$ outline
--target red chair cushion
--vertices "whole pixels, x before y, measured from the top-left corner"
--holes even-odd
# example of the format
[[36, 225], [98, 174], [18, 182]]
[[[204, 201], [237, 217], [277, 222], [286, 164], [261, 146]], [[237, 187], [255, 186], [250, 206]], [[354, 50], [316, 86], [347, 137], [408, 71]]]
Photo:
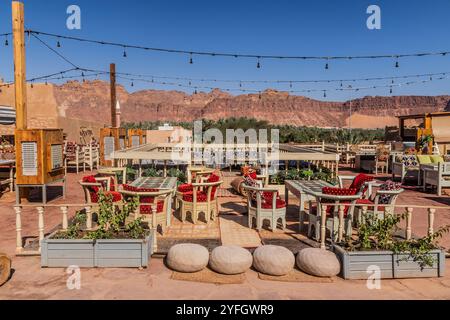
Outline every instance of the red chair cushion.
[[248, 173], [243, 175], [245, 176], [243, 177], [249, 177], [256, 180], [257, 179], [257, 175], [256, 171], [253, 171]]
[[182, 184], [180, 185], [179, 185], [177, 190], [182, 193], [188, 192], [192, 192], [193, 190], [193, 188], [192, 184]]
[[[140, 213], [143, 214], [152, 214], [152, 210], [150, 205], [141, 205], [140, 208]], [[157, 213], [159, 213], [163, 212], [164, 204], [164, 200], [159, 200], [157, 203]], [[141, 199], [141, 202], [142, 203], [149, 203], [153, 202], [153, 198], [148, 197], [144, 197], [149, 200], [147, 201], [142, 201], [145, 199]]]
[[[89, 183], [97, 183], [95, 176], [91, 175], [90, 176], [86, 176], [82, 178], [82, 182]], [[88, 189], [93, 190], [91, 191], [97, 192], [99, 191], [99, 187], [95, 186], [89, 186]]]
[[[323, 195], [324, 194], [342, 196], [352, 195], [356, 195], [358, 190], [354, 188], [342, 188], [324, 187], [322, 190]], [[328, 206], [327, 207], [327, 215], [331, 215], [334, 211], [335, 210], [334, 206], [330, 205]], [[325, 199], [321, 202], [326, 203], [333, 203], [336, 201], [329, 199]], [[345, 206], [344, 211], [344, 215], [347, 215], [349, 208], [349, 206]], [[340, 204], [347, 204], [351, 202], [345, 201], [341, 201]]]
[[[374, 177], [361, 173], [362, 174], [358, 174], [354, 179], [351, 185], [350, 184], [350, 188], [353, 188], [359, 191], [365, 182], [372, 181], [374, 180]], [[363, 191], [363, 193], [365, 192], [367, 188], [366, 187]]]
[[[213, 173], [209, 176], [209, 177], [206, 182], [208, 183], [212, 183], [220, 181], [220, 177], [217, 175]], [[218, 186], [213, 186], [211, 192], [211, 200], [215, 198], [216, 191]]]
[[[118, 202], [122, 200], [122, 196], [119, 192], [113, 191], [107, 191], [104, 193], [107, 197], [108, 195], [112, 196], [112, 202]], [[98, 193], [92, 193], [94, 192], [90, 193], [91, 201], [93, 203], [98, 203], [99, 199]]]
[[358, 191], [356, 188], [339, 188], [329, 187], [325, 187], [321, 189], [323, 194], [342, 196], [351, 195], [356, 195]]
[[[286, 206], [286, 202], [284, 200], [277, 198], [276, 201], [276, 207], [277, 209], [281, 208], [285, 208]], [[271, 209], [273, 208], [273, 204], [272, 201], [263, 201], [261, 205], [262, 208], [267, 209]]]
[[[207, 195], [205, 192], [201, 191], [197, 191], [197, 202], [206, 202], [207, 200]], [[193, 202], [193, 191], [189, 192], [183, 193], [183, 201], [189, 202]]]

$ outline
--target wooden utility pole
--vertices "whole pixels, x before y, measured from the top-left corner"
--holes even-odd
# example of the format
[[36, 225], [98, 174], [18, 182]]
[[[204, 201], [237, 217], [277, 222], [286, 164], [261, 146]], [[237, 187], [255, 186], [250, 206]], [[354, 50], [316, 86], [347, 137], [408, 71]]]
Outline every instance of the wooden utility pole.
[[110, 67], [110, 86], [111, 106], [111, 124], [112, 128], [116, 128], [117, 127], [116, 114], [116, 77], [115, 64], [111, 62]]
[[16, 124], [16, 129], [27, 129], [27, 105], [26, 82], [26, 69], [25, 52], [24, 29], [24, 8], [23, 3], [16, 1], [12, 1], [12, 20], [13, 36], [14, 58], [14, 72], [15, 94]]

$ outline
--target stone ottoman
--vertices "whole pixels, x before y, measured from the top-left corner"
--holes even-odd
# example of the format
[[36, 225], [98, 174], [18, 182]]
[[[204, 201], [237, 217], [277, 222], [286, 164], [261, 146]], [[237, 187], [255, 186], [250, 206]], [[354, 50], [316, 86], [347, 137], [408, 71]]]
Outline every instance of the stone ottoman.
[[238, 246], [231, 245], [229, 246], [220, 246], [213, 249], [209, 262], [210, 268], [219, 273], [226, 274], [238, 274], [243, 273], [247, 270], [252, 266], [253, 259], [251, 253], [247, 250]]
[[166, 262], [169, 268], [176, 271], [181, 272], [195, 272], [200, 271], [206, 267], [208, 263], [209, 257], [209, 253], [207, 249], [201, 245], [188, 243], [184, 243], [182, 244], [176, 244], [170, 248], [166, 257]]
[[277, 276], [285, 275], [290, 272], [293, 268], [295, 264], [295, 258], [292, 252], [284, 247], [272, 245], [265, 245], [259, 247], [254, 251], [253, 258], [253, 267], [258, 271], [265, 274]]
[[296, 263], [299, 269], [309, 274], [320, 277], [329, 277], [336, 276], [340, 271], [340, 263], [338, 258], [333, 252], [326, 250], [315, 248], [306, 248], [299, 252], [296, 258]]

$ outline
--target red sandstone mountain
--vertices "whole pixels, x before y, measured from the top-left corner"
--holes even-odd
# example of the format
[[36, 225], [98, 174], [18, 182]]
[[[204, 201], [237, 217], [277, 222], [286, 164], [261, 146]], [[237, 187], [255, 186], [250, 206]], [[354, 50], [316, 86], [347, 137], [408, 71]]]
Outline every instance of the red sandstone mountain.
[[[197, 94], [191, 95], [178, 91], [144, 90], [132, 93], [128, 93], [123, 87], [118, 86], [117, 95], [122, 107], [122, 120], [128, 122], [151, 121], [159, 120], [166, 121], [191, 121], [197, 119], [204, 118], [216, 120], [221, 118], [246, 116], [266, 120], [271, 123], [328, 127], [347, 126], [352, 104], [352, 127], [372, 128], [398, 124], [394, 116], [446, 110], [450, 112], [450, 96], [421, 96], [367, 97], [345, 102], [324, 102], [273, 90], [267, 90], [261, 94], [249, 94], [234, 96], [216, 89], [208, 93], [201, 92]], [[72, 81], [63, 85], [54, 87], [53, 91], [60, 115], [72, 118], [105, 123], [109, 123], [110, 119], [109, 110], [109, 84], [102, 81], [88, 81], [84, 83]]]

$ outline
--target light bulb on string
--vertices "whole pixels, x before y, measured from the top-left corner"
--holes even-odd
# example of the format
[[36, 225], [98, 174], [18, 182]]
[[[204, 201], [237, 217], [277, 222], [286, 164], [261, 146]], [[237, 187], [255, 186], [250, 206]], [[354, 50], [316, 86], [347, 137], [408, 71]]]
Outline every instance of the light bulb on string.
[[395, 68], [399, 68], [399, 65], [398, 56], [397, 59], [395, 63]]
[[7, 36], [5, 38], [5, 46], [8, 46], [9, 44]]
[[324, 91], [323, 97], [326, 98], [327, 96], [326, 91]]
[[393, 92], [392, 86], [390, 89], [390, 94], [394, 93]]
[[60, 48], [61, 46], [59, 39], [57, 42], [57, 48]]
[[132, 83], [131, 81], [131, 87], [135, 86], [134, 85], [133, 81]]
[[325, 65], [325, 69], [328, 70], [329, 68], [328, 58], [327, 57], [327, 61]]
[[127, 47], [124, 47], [123, 56], [125, 59], [127, 57], [126, 48]]
[[193, 64], [193, 60], [192, 53], [190, 53], [190, 55], [189, 64]]
[[260, 57], [258, 57], [257, 62], [256, 68], [260, 69], [261, 67], [260, 61]]
[[290, 82], [290, 88], [292, 88], [292, 82]]

